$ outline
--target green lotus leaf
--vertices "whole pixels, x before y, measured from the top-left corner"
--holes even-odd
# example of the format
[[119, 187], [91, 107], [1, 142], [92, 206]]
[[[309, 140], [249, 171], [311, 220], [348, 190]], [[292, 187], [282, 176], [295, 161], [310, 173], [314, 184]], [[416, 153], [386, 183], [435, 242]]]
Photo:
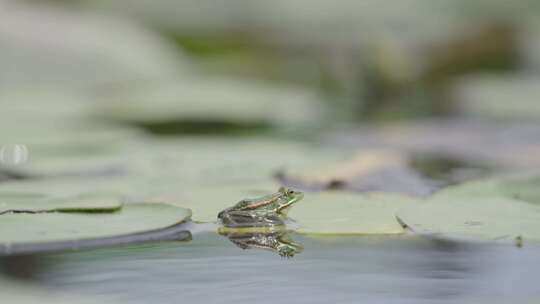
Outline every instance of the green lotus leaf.
[[47, 242], [77, 241], [135, 234], [167, 228], [190, 219], [191, 211], [187, 209], [165, 204], [148, 203], [150, 204], [128, 204], [116, 212], [106, 213], [49, 213], [29, 214], [25, 213], [0, 215], [0, 245], [9, 251], [9, 247], [28, 243], [43, 244]]
[[[0, 131], [0, 135], [5, 144], [0, 147], [0, 158], [0, 171], [4, 170], [29, 176], [74, 175], [88, 174], [115, 169], [122, 166], [128, 167], [124, 157], [133, 148], [130, 143], [139, 139], [140, 133], [135, 130], [114, 127], [90, 125], [82, 127], [70, 124], [52, 127], [48, 126], [32, 125], [32, 127], [22, 127], [12, 126]], [[8, 158], [13, 158], [12, 153], [19, 153], [20, 162], [13, 162]]]
[[493, 178], [469, 182], [444, 189], [436, 193], [432, 198], [479, 197], [501, 197], [526, 201], [526, 202], [540, 204], [540, 176], [527, 174], [525, 175], [517, 175]]
[[130, 87], [125, 91], [118, 91], [104, 98], [97, 115], [116, 121], [120, 121], [147, 126], [154, 125], [185, 126], [187, 131], [191, 130], [187, 124], [197, 124], [196, 132], [207, 127], [213, 127], [219, 131], [226, 127], [279, 125], [286, 124], [295, 125], [300, 122], [313, 121], [314, 117], [319, 117], [321, 104], [314, 92], [303, 89], [281, 86], [276, 86], [258, 82], [227, 79], [182, 78]]
[[535, 175], [520, 175], [500, 177], [470, 182], [460, 185], [447, 188], [438, 192], [421, 204], [406, 207], [399, 211], [397, 215], [399, 219], [413, 231], [424, 234], [437, 234], [454, 237], [463, 238], [495, 240], [513, 240], [517, 238], [529, 240], [540, 241], [540, 182], [540, 178]]
[[529, 176], [524, 178], [515, 178], [506, 180], [502, 184], [502, 188], [506, 196], [532, 203], [540, 205], [540, 176]]
[[89, 119], [94, 103], [90, 100], [83, 93], [68, 89], [64, 91], [57, 88], [43, 87], [36, 88], [16, 86], [0, 94], [0, 137], [2, 141], [0, 145], [0, 171], [18, 174], [20, 176], [46, 176], [66, 173], [77, 174], [83, 171], [95, 172], [100, 170], [105, 170], [117, 164], [122, 158], [122, 154], [127, 154], [131, 147], [125, 147], [130, 143], [140, 140], [141, 132], [130, 128], [106, 124]]
[[[86, 88], [136, 79], [145, 79], [180, 73], [189, 69], [189, 64], [177, 49], [159, 36], [149, 32], [142, 26], [118, 16], [106, 16], [97, 12], [77, 12], [51, 6], [42, 7], [38, 13], [33, 6], [17, 4], [16, 12], [1, 11], [0, 17], [7, 32], [0, 39], [3, 59], [17, 67], [17, 72], [10, 73], [7, 84], [28, 83], [29, 91], [44, 84], [54, 85], [61, 90], [67, 88]], [[48, 37], [47, 42], [39, 42], [34, 35], [43, 35]], [[46, 22], [48, 16], [55, 16], [55, 23], [51, 24]], [[84, 45], [80, 43], [80, 37], [86, 37]], [[25, 47], [23, 52], [20, 48], [21, 42]], [[22, 26], [30, 26], [25, 31]], [[77, 35], [69, 36], [76, 31]]]
[[395, 212], [404, 206], [413, 205], [417, 202], [413, 199], [405, 196], [379, 193], [367, 194], [360, 194], [336, 192], [323, 192], [321, 193], [307, 193], [303, 201], [296, 204], [289, 213], [289, 217], [296, 221], [300, 226], [298, 230], [299, 233], [313, 234], [399, 234], [405, 232], [396, 219]]
[[250, 185], [254, 183], [264, 183], [271, 179], [273, 175], [285, 168], [303, 166], [314, 167], [322, 163], [344, 158], [351, 153], [334, 149], [324, 149], [320, 147], [296, 141], [259, 139], [243, 139], [227, 137], [211, 136], [213, 137], [183, 137], [179, 139], [162, 139], [146, 140], [138, 150], [133, 149], [130, 154], [126, 156], [124, 160], [131, 165], [131, 171], [140, 176], [147, 176], [166, 184], [170, 180], [175, 181], [177, 189], [179, 183], [186, 184], [204, 185], [223, 184]]
[[325, 190], [330, 189], [345, 189], [350, 191], [373, 192], [384, 192], [399, 193], [407, 195], [425, 196], [434, 190], [433, 182], [423, 177], [409, 167], [408, 160], [403, 154], [390, 150], [378, 149], [355, 151], [339, 151], [327, 150], [324, 154], [320, 149], [317, 153], [311, 153], [306, 158], [310, 161], [297, 162], [285, 168], [280, 175], [283, 184], [292, 184], [311, 189]]
[[468, 239], [491, 240], [508, 240], [512, 241], [519, 240], [527, 240], [540, 241], [540, 207], [529, 203], [502, 197], [439, 197], [429, 200], [422, 204], [408, 206], [398, 211], [397, 216], [403, 223], [416, 233]]
[[96, 194], [97, 195], [107, 195], [120, 197], [125, 193], [136, 192], [137, 188], [143, 185], [140, 179], [116, 177], [101, 177], [97, 178], [61, 178], [39, 179], [33, 179], [21, 181], [17, 180], [11, 181], [7, 181], [0, 183], [0, 198], [5, 197], [13, 199], [18, 197], [23, 200], [32, 195], [48, 198], [66, 198], [75, 197], [82, 194], [83, 196]]
[[12, 128], [0, 130], [0, 135], [2, 136], [4, 144], [14, 143], [18, 143], [26, 145], [32, 158], [49, 156], [49, 157], [89, 155], [101, 152], [118, 151], [122, 144], [131, 139], [137, 139], [141, 133], [129, 128], [117, 127], [95, 124], [79, 125], [66, 123], [53, 126], [49, 125], [32, 125], [28, 126], [24, 125], [20, 126], [8, 124]]
[[454, 90], [457, 102], [456, 108], [460, 111], [467, 115], [494, 118], [502, 120], [517, 119], [523, 120], [530, 119], [538, 119], [540, 116], [540, 105], [535, 101], [534, 97], [540, 93], [540, 90], [537, 84], [540, 79], [536, 76], [529, 76], [526, 74], [519, 74], [510, 76], [495, 74], [479, 74], [481, 75], [467, 77], [458, 82]]
[[43, 193], [23, 192], [16, 192], [0, 191], [0, 215], [11, 212], [24, 212], [29, 213], [52, 212], [112, 212], [120, 209], [122, 205], [117, 195], [101, 193], [85, 193], [77, 195], [58, 197], [49, 196]]

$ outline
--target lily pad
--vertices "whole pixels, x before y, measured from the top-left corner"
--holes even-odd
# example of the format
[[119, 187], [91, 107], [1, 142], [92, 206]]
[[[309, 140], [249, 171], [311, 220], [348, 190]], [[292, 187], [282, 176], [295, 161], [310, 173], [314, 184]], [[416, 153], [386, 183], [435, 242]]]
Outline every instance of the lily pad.
[[0, 191], [0, 215], [7, 213], [18, 213], [63, 212], [112, 212], [118, 210], [123, 206], [116, 195], [97, 193], [87, 193], [73, 196], [63, 197], [52, 197], [42, 193], [20, 192], [12, 192]]
[[18, 195], [20, 200], [28, 200], [31, 196], [40, 197], [47, 199], [56, 198], [65, 198], [76, 197], [80, 195], [107, 195], [111, 197], [121, 198], [123, 194], [128, 193], [131, 188], [133, 193], [139, 187], [143, 186], [139, 179], [132, 179], [117, 177], [101, 177], [99, 178], [83, 178], [79, 179], [71, 178], [62, 178], [36, 179], [21, 181], [8, 181], [0, 183], [0, 200], [4, 196], [11, 199], [17, 198]]
[[434, 196], [434, 198], [446, 197], [450, 198], [463, 197], [501, 197], [525, 201], [531, 203], [540, 204], [540, 176], [527, 174], [528, 175], [519, 175], [500, 177], [481, 180], [469, 182], [464, 184], [444, 189], [438, 192]]
[[[288, 179], [300, 180], [308, 184], [315, 184], [325, 188], [330, 184], [335, 183], [345, 183], [355, 177], [362, 175], [368, 174], [381, 168], [401, 166], [407, 162], [402, 155], [385, 151], [366, 151], [360, 152], [349, 159], [342, 159], [341, 162], [334, 159], [323, 159], [317, 168], [304, 168], [304, 170], [294, 170], [294, 166], [290, 172], [284, 172]], [[306, 171], [304, 172], [294, 172], [296, 171]]]
[[35, 156], [57, 156], [60, 150], [62, 155], [66, 156], [75, 155], [88, 155], [94, 153], [105, 151], [113, 151], [128, 140], [137, 139], [141, 133], [129, 128], [98, 124], [90, 124], [82, 125], [67, 123], [52, 125], [23, 125], [11, 124], [3, 125], [0, 122], [0, 126], [13, 127], [7, 130], [5, 129], [0, 130], [0, 134], [2, 137], [3, 144], [14, 143], [20, 143], [27, 146], [31, 155], [35, 152]]
[[138, 175], [153, 176], [166, 182], [166, 179], [175, 180], [177, 184], [225, 184], [246, 185], [266, 183], [279, 171], [284, 168], [300, 166], [314, 166], [324, 161], [342, 158], [349, 153], [332, 149], [323, 149], [317, 146], [296, 141], [257, 139], [244, 139], [213, 136], [204, 138], [190, 137], [184, 137], [180, 139], [150, 140], [145, 141], [142, 150], [146, 151], [146, 155], [133, 152], [126, 158], [131, 160], [132, 167], [139, 167], [141, 171]]
[[540, 92], [538, 85], [539, 78], [535, 76], [530, 76], [526, 74], [520, 74], [509, 76], [498, 76], [489, 74], [481, 76], [469, 77], [461, 81], [455, 90], [456, 100], [459, 100], [457, 108], [466, 114], [473, 116], [482, 116], [500, 119], [535, 120], [540, 117], [540, 105], [534, 99]]
[[37, 244], [45, 244], [49, 242], [74, 241], [73, 247], [77, 249], [77, 243], [87, 240], [140, 233], [167, 228], [188, 220], [191, 215], [191, 210], [165, 204], [149, 203], [151, 204], [130, 204], [125, 206], [117, 212], [94, 214], [90, 213], [73, 213], [7, 214], [1, 215], [0, 228], [0, 251], [9, 252], [10, 247], [32, 243]]
[[[159, 36], [151, 33], [136, 23], [119, 16], [109, 16], [89, 11], [81, 12], [56, 6], [37, 6], [20, 3], [14, 3], [0, 12], [0, 27], [6, 29], [0, 37], [1, 52], [6, 72], [0, 78], [3, 84], [33, 83], [34, 87], [38, 84], [48, 84], [67, 87], [93, 87], [97, 85], [114, 83], [118, 81], [159, 77], [176, 74], [189, 68], [180, 52]], [[48, 37], [42, 40], [38, 37]]]
[[501, 177], [471, 182], [461, 185], [450, 187], [438, 192], [421, 204], [406, 207], [399, 211], [397, 215], [399, 219], [413, 231], [424, 234], [440, 234], [444, 236], [463, 238], [495, 240], [512, 240], [516, 238], [528, 240], [540, 241], [540, 183], [540, 178], [535, 175]]
[[[214, 79], [194, 78], [188, 79], [182, 78], [167, 82], [149, 83], [135, 87], [129, 87], [129, 90], [114, 92], [105, 97], [99, 108], [98, 115], [114, 121], [121, 121], [144, 126], [153, 130], [165, 132], [167, 128], [175, 131], [200, 131], [207, 127], [215, 131], [228, 127], [280, 125], [296, 125], [302, 122], [313, 122], [315, 118], [319, 118], [321, 104], [314, 92], [303, 89], [281, 86], [274, 86], [263, 83], [227, 79], [219, 80]], [[175, 130], [185, 126], [185, 130]]]
[[289, 213], [289, 217], [296, 221], [300, 226], [298, 230], [299, 233], [313, 234], [400, 234], [405, 232], [396, 219], [395, 214], [397, 210], [405, 206], [414, 205], [416, 201], [411, 198], [399, 195], [376, 193], [366, 195], [362, 194], [330, 192], [324, 192], [322, 193], [312, 193], [306, 194], [304, 201], [300, 202], [293, 207]]
[[79, 175], [90, 173], [107, 171], [116, 164], [121, 162], [122, 156], [129, 153], [132, 143], [138, 141], [141, 137], [141, 132], [130, 128], [107, 124], [90, 120], [90, 114], [94, 103], [83, 93], [68, 89], [64, 91], [57, 88], [43, 87], [16, 86], [0, 94], [0, 106], [2, 110], [0, 114], [0, 171], [16, 174], [22, 177], [47, 176], [60, 174]]
[[320, 190], [329, 189], [344, 189], [365, 192], [391, 192], [412, 195], [428, 195], [435, 187], [434, 183], [424, 178], [409, 167], [408, 160], [403, 153], [399, 153], [395, 151], [379, 149], [381, 150], [364, 150], [347, 155], [336, 153], [320, 154], [310, 154], [311, 163], [298, 163], [287, 167], [279, 176], [282, 183], [302, 189]]
[[453, 199], [449, 198], [430, 200], [422, 204], [409, 206], [399, 211], [396, 217], [414, 232], [429, 235], [438, 235], [466, 239], [494, 240], [498, 241], [502, 240], [513, 241], [519, 239], [520, 243], [524, 240], [540, 241], [540, 207], [524, 202], [505, 198], [489, 197], [457, 197]]
[[[135, 130], [106, 126], [89, 125], [81, 126], [70, 124], [64, 124], [55, 126], [45, 126], [35, 125], [31, 127], [21, 126], [20, 128], [15, 125], [0, 131], [0, 137], [5, 141], [0, 147], [3, 159], [8, 161], [0, 161], [0, 171], [14, 172], [26, 176], [80, 175], [88, 175], [111, 171], [125, 163], [122, 156], [129, 153], [129, 144], [138, 139], [140, 134]], [[16, 162], [9, 159], [9, 157], [17, 159], [17, 152], [20, 161]], [[11, 143], [19, 143], [15, 145], [8, 145]], [[14, 150], [16, 146], [19, 151]]]
[[502, 184], [502, 189], [505, 194], [506, 195], [515, 199], [522, 200], [531, 203], [536, 204], [540, 207], [540, 176], [530, 176], [526, 178], [515, 179], [517, 178], [507, 180]]

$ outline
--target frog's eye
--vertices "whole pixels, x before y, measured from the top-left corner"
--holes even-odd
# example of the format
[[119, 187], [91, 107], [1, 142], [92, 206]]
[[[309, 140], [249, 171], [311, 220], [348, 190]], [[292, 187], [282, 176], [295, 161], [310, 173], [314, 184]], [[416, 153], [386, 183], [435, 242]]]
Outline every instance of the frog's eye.
[[293, 190], [289, 190], [288, 193], [290, 195], [294, 194], [295, 192]]

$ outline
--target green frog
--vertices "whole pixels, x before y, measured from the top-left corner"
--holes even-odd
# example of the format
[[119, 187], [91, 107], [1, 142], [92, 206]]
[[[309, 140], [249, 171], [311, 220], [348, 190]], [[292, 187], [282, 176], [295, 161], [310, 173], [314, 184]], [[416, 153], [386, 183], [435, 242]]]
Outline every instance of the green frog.
[[284, 221], [287, 215], [288, 210], [292, 207], [293, 204], [299, 201], [303, 198], [303, 193], [282, 187], [278, 191], [278, 192], [258, 198], [252, 199], [243, 199], [233, 206], [222, 211], [218, 214], [218, 218], [225, 227], [235, 228], [250, 227], [266, 227], [281, 226], [285, 225]]

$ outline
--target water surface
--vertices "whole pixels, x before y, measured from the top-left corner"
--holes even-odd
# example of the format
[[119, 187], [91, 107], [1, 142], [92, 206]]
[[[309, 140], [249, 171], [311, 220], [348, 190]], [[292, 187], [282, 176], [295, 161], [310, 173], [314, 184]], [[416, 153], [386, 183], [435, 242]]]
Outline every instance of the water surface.
[[540, 298], [538, 283], [540, 276], [540, 248], [527, 246], [522, 248], [505, 245], [474, 244], [427, 240], [411, 236], [391, 237], [352, 237], [312, 238], [292, 234], [293, 239], [305, 245], [304, 252], [289, 259], [282, 258], [273, 252], [253, 249], [242, 250], [223, 237], [212, 233], [195, 234], [191, 242], [167, 243], [42, 256], [34, 278], [45, 287], [91, 296], [97, 295], [132, 303], [273, 303], [440, 303], [487, 302], [508, 303]]

